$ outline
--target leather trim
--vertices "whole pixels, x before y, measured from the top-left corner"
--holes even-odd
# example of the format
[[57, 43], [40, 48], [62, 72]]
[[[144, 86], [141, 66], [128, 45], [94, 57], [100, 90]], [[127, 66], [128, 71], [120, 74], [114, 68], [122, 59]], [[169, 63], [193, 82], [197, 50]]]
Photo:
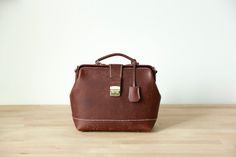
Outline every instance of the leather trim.
[[[75, 78], [76, 81], [78, 77], [78, 73], [80, 69], [86, 67], [84, 68], [91, 67], [101, 67], [106, 68], [108, 67], [109, 69], [109, 65], [103, 64], [99, 65], [95, 64], [81, 64], [80, 66], [79, 64], [75, 70], [76, 75]], [[148, 68], [152, 70], [154, 79], [156, 82], [156, 77], [157, 69], [156, 71], [155, 67], [148, 65], [136, 65], [136, 69], [139, 69]], [[133, 65], [129, 64], [125, 65], [122, 65], [123, 68], [133, 68]]]
[[139, 119], [89, 119], [79, 118], [73, 117], [73, 119], [81, 121], [94, 121], [98, 122], [101, 121], [121, 121], [119, 122], [128, 121], [153, 121], [157, 120], [157, 118], [153, 118]]
[[[79, 64], [75, 70], [75, 72], [78, 72], [80, 68], [85, 67], [109, 67], [109, 65], [105, 64], [98, 65], [96, 64], [81, 64], [80, 66]], [[150, 68], [153, 72], [154, 73], [156, 74], [157, 70], [152, 66], [148, 65], [136, 65], [136, 68]], [[133, 65], [129, 64], [125, 64], [127, 65], [123, 65], [123, 67], [133, 68]]]

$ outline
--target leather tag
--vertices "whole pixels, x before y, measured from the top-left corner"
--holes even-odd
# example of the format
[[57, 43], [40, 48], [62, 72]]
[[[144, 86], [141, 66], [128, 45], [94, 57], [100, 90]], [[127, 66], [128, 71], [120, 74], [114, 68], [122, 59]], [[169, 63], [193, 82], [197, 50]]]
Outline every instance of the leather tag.
[[136, 87], [130, 86], [129, 89], [129, 96], [128, 97], [130, 102], [138, 102], [140, 99], [140, 93], [139, 88], [137, 85]]

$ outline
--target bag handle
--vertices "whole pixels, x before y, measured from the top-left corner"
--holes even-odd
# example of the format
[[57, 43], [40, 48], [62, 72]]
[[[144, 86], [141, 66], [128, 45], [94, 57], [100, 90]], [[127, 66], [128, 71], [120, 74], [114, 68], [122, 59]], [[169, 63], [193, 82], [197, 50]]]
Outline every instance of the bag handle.
[[120, 56], [125, 58], [131, 61], [131, 64], [134, 65], [134, 64], [137, 65], [138, 63], [136, 60], [124, 54], [120, 53], [111, 53], [113, 54], [109, 54], [104, 56], [100, 58], [95, 61], [96, 64], [101, 64], [101, 62], [99, 62], [107, 58], [116, 56]]

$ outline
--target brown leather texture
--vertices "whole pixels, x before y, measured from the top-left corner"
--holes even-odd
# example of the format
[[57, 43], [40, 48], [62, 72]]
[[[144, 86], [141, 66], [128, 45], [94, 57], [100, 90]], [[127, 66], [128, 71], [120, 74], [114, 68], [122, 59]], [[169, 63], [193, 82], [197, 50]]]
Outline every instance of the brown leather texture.
[[[126, 65], [114, 64], [106, 65], [96, 62], [98, 64], [90, 64], [78, 66], [76, 70], [76, 78], [70, 96], [72, 115], [74, 123], [77, 129], [81, 131], [151, 131], [157, 119], [161, 96], [157, 88], [155, 79], [156, 71], [152, 66], [146, 65], [139, 65], [133, 58], [130, 65]], [[119, 95], [111, 96], [111, 87], [120, 87]], [[122, 54], [117, 54], [121, 56]]]

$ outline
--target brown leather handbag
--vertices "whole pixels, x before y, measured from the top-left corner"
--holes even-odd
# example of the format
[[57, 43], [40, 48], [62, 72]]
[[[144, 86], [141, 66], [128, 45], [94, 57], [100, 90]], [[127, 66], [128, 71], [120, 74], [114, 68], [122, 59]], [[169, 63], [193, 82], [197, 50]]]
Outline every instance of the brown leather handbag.
[[[155, 79], [156, 72], [155, 68], [149, 65], [141, 65], [134, 59], [126, 55], [119, 53], [115, 53], [107, 55], [96, 60], [96, 64], [87, 64], [78, 66], [75, 71], [76, 77], [70, 96], [71, 105], [73, 120], [77, 129], [81, 131], [150, 131], [153, 127], [157, 119], [160, 102], [161, 97], [156, 85], [156, 77]], [[121, 56], [130, 60], [131, 64], [126, 65], [118, 64], [111, 64], [107, 65], [100, 62], [100, 61], [113, 56]]]

